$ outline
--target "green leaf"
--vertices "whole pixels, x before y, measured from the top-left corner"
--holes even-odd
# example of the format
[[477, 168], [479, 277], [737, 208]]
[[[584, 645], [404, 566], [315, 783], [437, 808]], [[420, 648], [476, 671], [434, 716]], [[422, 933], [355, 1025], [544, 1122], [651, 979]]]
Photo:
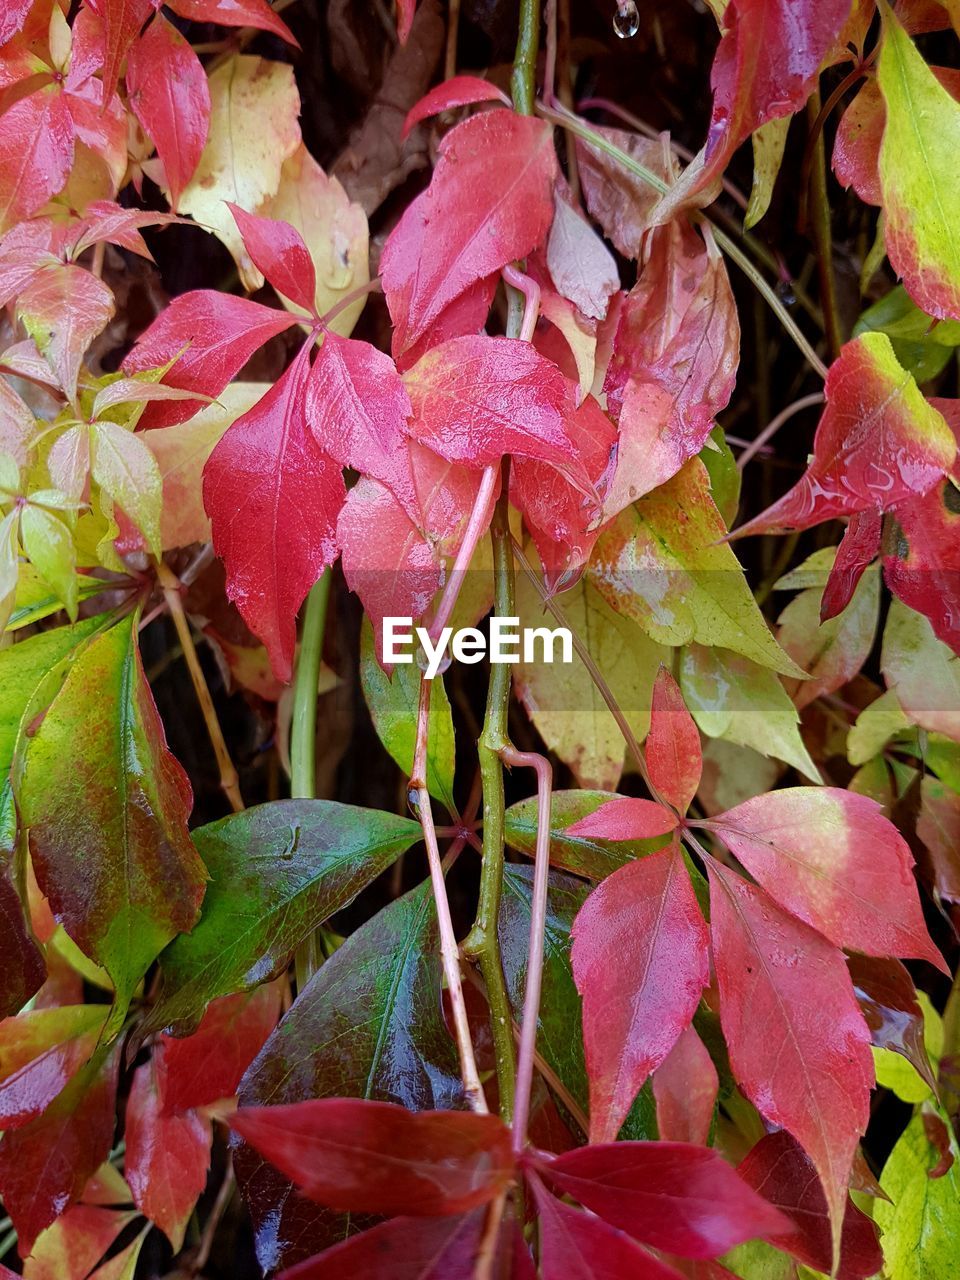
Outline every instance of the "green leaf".
[[912, 729], [912, 722], [902, 709], [894, 690], [888, 690], [862, 711], [849, 731], [847, 741], [847, 753], [849, 762], [855, 766], [862, 765], [880, 752], [891, 738], [898, 734]]
[[814, 782], [822, 782], [821, 776], [802, 741], [798, 728], [799, 715], [777, 676], [772, 672], [731, 651], [693, 645], [681, 655], [680, 682], [687, 706], [702, 732], [711, 738], [722, 738], [736, 745], [750, 747], [767, 756], [774, 756], [795, 767]]
[[140, 979], [165, 945], [181, 930], [191, 929], [198, 915], [206, 875], [186, 827], [193, 796], [187, 777], [166, 746], [164, 732], [139, 658], [136, 618], [131, 615], [83, 648], [28, 746], [18, 797], [22, 820], [28, 830], [36, 877], [56, 916], [82, 951], [106, 970], [114, 984], [116, 1000], [110, 1031], [117, 1030]]
[[[7, 625], [7, 631], [13, 631], [38, 622], [63, 608], [62, 600], [53, 593], [32, 565], [21, 565], [14, 607]], [[77, 574], [75, 590], [78, 602], [87, 600], [105, 591], [110, 586], [107, 582], [85, 575]]]
[[637, 622], [658, 643], [676, 646], [695, 642], [732, 649], [779, 673], [802, 678], [804, 673], [777, 644], [756, 603], [731, 547], [724, 541], [727, 531], [711, 495], [707, 471], [699, 459], [693, 459], [671, 480], [639, 500], [608, 526], [599, 539], [586, 573], [615, 611]]
[[949, 1138], [953, 1161], [944, 1176], [930, 1177], [943, 1157], [926, 1136], [923, 1116], [918, 1114], [910, 1122], [889, 1156], [881, 1178], [881, 1185], [891, 1201], [874, 1201], [874, 1218], [882, 1231], [886, 1274], [894, 1280], [944, 1280], [955, 1273], [957, 1243], [960, 1233], [960, 1154], [952, 1134]]
[[60, 516], [40, 506], [28, 505], [21, 510], [20, 534], [24, 552], [40, 576], [62, 603], [72, 621], [76, 620], [79, 601], [76, 568], [76, 556], [71, 529]]
[[921, 308], [933, 316], [960, 318], [960, 189], [956, 159], [960, 145], [960, 106], [937, 79], [885, 2], [881, 1], [884, 31], [877, 78], [885, 106], [885, 121], [879, 165], [887, 254], [896, 272]]
[[141, 531], [149, 549], [159, 556], [161, 547], [160, 523], [162, 510], [162, 479], [156, 459], [141, 437], [110, 421], [102, 420], [91, 425], [91, 472], [100, 487]]
[[[613, 792], [593, 790], [553, 791], [551, 810], [551, 833], [550, 856], [553, 865], [593, 880], [601, 880], [629, 861], [643, 856], [669, 843], [669, 835], [648, 840], [614, 841], [567, 835], [565, 830], [615, 797]], [[532, 857], [535, 850], [538, 804], [535, 796], [510, 806], [505, 815], [505, 837], [510, 846]]]
[[898, 285], [864, 311], [854, 326], [852, 337], [871, 331], [882, 331], [890, 337], [897, 360], [920, 384], [940, 374], [950, 360], [953, 349], [960, 345], [960, 323], [953, 321], [938, 322], [917, 306], [902, 285]]
[[297, 944], [333, 913], [341, 909], [419, 838], [421, 827], [410, 819], [384, 812], [321, 800], [284, 800], [261, 805], [195, 830], [194, 839], [210, 877], [201, 919], [192, 932], [177, 938], [160, 959], [163, 978], [162, 999], [147, 1022], [148, 1031], [172, 1024], [188, 1030], [199, 1021], [210, 999], [250, 989], [282, 972]]
[[[436, 912], [430, 883], [426, 882], [384, 908], [349, 937], [314, 975], [259, 1053], [240, 1086], [240, 1105], [286, 1105], [312, 1098], [346, 1096], [398, 1104], [412, 1110], [449, 1109], [463, 1104], [456, 1049], [444, 1019]], [[296, 1197], [289, 1203], [290, 1183], [247, 1146], [235, 1152], [237, 1173], [253, 1218], [259, 1256], [273, 1269], [286, 1265], [293, 1240], [320, 1231], [331, 1242], [345, 1234], [349, 1219]]]
[[[587, 1110], [589, 1095], [581, 1027], [581, 1001], [574, 982], [570, 958], [570, 931], [575, 917], [586, 897], [589, 888], [571, 877], [551, 871], [549, 884], [544, 951], [543, 985], [538, 1024], [538, 1050], [580, 1107]], [[505, 868], [498, 926], [504, 974], [514, 1019], [520, 1022], [526, 985], [533, 868], [509, 865]], [[641, 1139], [657, 1138], [657, 1130], [652, 1092], [647, 1082], [634, 1104], [620, 1133], [620, 1138]]]
[[734, 523], [739, 506], [742, 476], [722, 428], [715, 426], [699, 456], [708, 472], [712, 499], [728, 529]]
[[[516, 689], [539, 733], [550, 747], [573, 771], [580, 785], [612, 789], [617, 785], [623, 769], [625, 749], [623, 735], [585, 665], [576, 653], [572, 663], [519, 662], [515, 670]], [[617, 613], [585, 576], [558, 598], [566, 623], [578, 635], [610, 688], [638, 740], [645, 736], [649, 725], [652, 684], [667, 651], [650, 640], [634, 621]], [[556, 621], [545, 613], [539, 594], [524, 573], [517, 578], [517, 611], [521, 627], [556, 626]], [[541, 567], [530, 550], [536, 571]]]
[[[365, 616], [361, 630], [360, 673], [363, 693], [378, 736], [389, 754], [408, 778], [412, 776], [414, 757], [421, 671], [416, 663], [395, 666], [390, 678], [377, 662], [372, 625]], [[429, 792], [452, 812], [456, 809], [453, 794], [455, 762], [455, 744], [452, 714], [442, 680], [438, 676], [432, 682], [427, 755], [427, 783]]]

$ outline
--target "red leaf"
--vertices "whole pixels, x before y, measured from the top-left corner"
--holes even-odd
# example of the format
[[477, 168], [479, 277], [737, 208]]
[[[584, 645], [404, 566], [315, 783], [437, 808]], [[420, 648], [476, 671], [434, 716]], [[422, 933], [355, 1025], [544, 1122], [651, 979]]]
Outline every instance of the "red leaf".
[[267, 0], [165, 0], [169, 8], [180, 16], [195, 22], [209, 22], [232, 27], [249, 27], [272, 32], [290, 44], [299, 48], [298, 42], [288, 27], [271, 8]]
[[736, 307], [724, 262], [710, 234], [705, 239], [682, 218], [652, 233], [637, 286], [624, 299], [604, 388], [620, 426], [621, 438], [616, 475], [604, 509], [611, 516], [640, 496], [671, 478], [689, 458], [701, 451], [718, 414], [729, 402], [738, 368], [740, 335]]
[[185, 38], [159, 13], [142, 38], [135, 43], [127, 59], [126, 85], [129, 105], [145, 132], [154, 143], [163, 165], [171, 206], [176, 207], [181, 193], [195, 171], [207, 139], [211, 106], [207, 76], [199, 59]]
[[68, 398], [75, 397], [81, 361], [92, 341], [104, 328], [114, 313], [114, 299], [111, 290], [93, 273], [79, 266], [55, 262], [40, 269], [17, 298], [17, 310], [48, 362]]
[[647, 769], [652, 787], [682, 814], [686, 811], [698, 788], [702, 772], [702, 755], [699, 731], [686, 707], [678, 685], [665, 667], [660, 666], [652, 692], [650, 727], [644, 747]]
[[715, 57], [711, 77], [715, 100], [706, 144], [662, 203], [657, 216], [662, 223], [691, 202], [701, 206], [715, 197], [721, 177], [734, 151], [752, 132], [767, 121], [792, 114], [803, 106], [815, 85], [821, 64], [834, 44], [850, 10], [850, 0], [732, 0], [723, 13], [723, 35]]
[[108, 99], [115, 90], [123, 62], [129, 48], [140, 32], [148, 18], [160, 7], [161, 0], [87, 0], [88, 8], [102, 20], [104, 32], [104, 59], [102, 73], [104, 93]]
[[601, 1219], [567, 1205], [549, 1194], [537, 1181], [533, 1186], [539, 1218], [540, 1258], [542, 1280], [680, 1280], [679, 1273], [636, 1244], [628, 1235], [608, 1225]]
[[[119, 1210], [82, 1203], [71, 1207], [39, 1237], [25, 1267], [26, 1280], [85, 1280], [124, 1229], [136, 1215], [132, 1210]], [[122, 1194], [125, 1201], [129, 1198], [125, 1189]]]
[[428, 1111], [414, 1113], [394, 1104], [344, 1098], [315, 1100], [284, 1106], [242, 1108], [229, 1120], [232, 1128], [294, 1182], [310, 1198], [342, 1212], [370, 1212], [421, 1217], [462, 1213], [486, 1203], [507, 1186], [514, 1174], [509, 1131], [496, 1116], [462, 1112]]
[[409, 396], [391, 358], [365, 342], [342, 338], [328, 332], [312, 369], [306, 395], [306, 414], [319, 444], [336, 460], [389, 487], [406, 512], [415, 519], [418, 507], [410, 458], [410, 442], [406, 427], [412, 412]]
[[400, 139], [405, 139], [418, 123], [434, 115], [460, 107], [486, 102], [496, 102], [509, 107], [509, 100], [500, 88], [485, 79], [470, 75], [457, 75], [436, 86], [420, 99], [408, 113], [404, 122]]
[[573, 923], [572, 965], [577, 987], [583, 999], [583, 1031], [590, 1090], [590, 1142], [613, 1142], [648, 1073], [660, 1065], [692, 1018], [703, 990], [709, 982], [708, 935], [677, 842], [666, 848], [623, 866], [600, 883], [589, 896]]
[[33, 0], [7, 0], [0, 18], [0, 45], [4, 44], [15, 36], [21, 28], [33, 4]]
[[574, 205], [566, 184], [558, 179], [554, 201], [555, 212], [546, 248], [546, 265], [559, 295], [573, 302], [584, 316], [599, 320], [606, 315], [610, 297], [619, 290], [620, 282], [616, 261], [597, 233]]
[[450, 131], [442, 140], [430, 188], [406, 210], [386, 242], [381, 261], [381, 276], [388, 305], [395, 327], [394, 355], [415, 343], [438, 319], [445, 308], [470, 286], [537, 248], [547, 233], [553, 214], [552, 190], [557, 167], [551, 128], [543, 121], [498, 109], [475, 116]]
[[27, 1257], [38, 1234], [80, 1196], [89, 1178], [108, 1157], [114, 1130], [116, 1085], [120, 1041], [108, 1054], [79, 1073], [38, 1118], [22, 1128], [6, 1132], [0, 1142], [0, 1195], [17, 1231], [20, 1256]]
[[35, 213], [54, 195], [62, 189], [70, 173], [74, 155], [74, 133], [72, 121], [63, 94], [45, 88], [17, 102], [0, 116], [0, 233]]
[[175, 1252], [181, 1248], [185, 1229], [196, 1203], [206, 1184], [212, 1141], [211, 1122], [192, 1111], [176, 1116], [166, 1116], [162, 1113], [152, 1061], [139, 1067], [134, 1074], [126, 1109], [125, 1137], [126, 1145], [124, 1172], [136, 1206], [166, 1234]]
[[901, 502], [923, 496], [939, 484], [955, 461], [957, 444], [941, 414], [920, 395], [912, 378], [898, 364], [886, 334], [871, 331], [846, 344], [829, 370], [825, 386], [827, 403], [814, 438], [813, 459], [801, 480], [769, 509], [737, 530], [737, 536], [787, 529], [805, 529], [829, 519], [851, 515], [867, 509], [886, 510]]
[[[165, 384], [215, 398], [263, 344], [296, 323], [296, 317], [246, 299], [207, 290], [198, 290], [174, 297], [139, 339], [122, 364], [123, 372], [128, 375], [160, 368], [174, 361], [162, 380]], [[165, 427], [187, 420], [203, 406], [197, 400], [148, 405], [139, 423], [141, 429]]]
[[478, 1209], [465, 1216], [452, 1215], [438, 1218], [398, 1217], [349, 1238], [318, 1255], [282, 1272], [279, 1280], [376, 1280], [474, 1280], [477, 1256], [486, 1214]]
[[812, 929], [788, 915], [762, 891], [716, 863], [709, 864], [714, 962], [720, 991], [720, 1017], [734, 1075], [746, 1095], [770, 1123], [788, 1130], [804, 1146], [824, 1184], [835, 1238], [839, 1236], [853, 1156], [869, 1117], [869, 1096], [874, 1076], [868, 1033], [841, 953]]
[[866, 568], [874, 560], [880, 549], [882, 532], [882, 516], [875, 508], [851, 515], [822, 595], [820, 615], [821, 623], [839, 615], [847, 607]]
[[601, 805], [594, 812], [579, 820], [567, 828], [567, 835], [619, 841], [651, 838], [668, 833], [676, 828], [678, 819], [663, 806], [651, 800], [623, 796], [619, 796]]
[[274, 674], [284, 682], [291, 678], [296, 636], [296, 616], [304, 597], [337, 554], [336, 524], [346, 493], [340, 469], [319, 446], [306, 424], [304, 405], [311, 344], [307, 343], [280, 379], [255, 406], [227, 428], [203, 469], [203, 505], [211, 520], [215, 552], [225, 562], [228, 594], [251, 629], [266, 644]]
[[623, 1142], [578, 1148], [540, 1166], [542, 1176], [616, 1227], [656, 1249], [691, 1258], [714, 1258], [745, 1240], [774, 1236], [788, 1226], [780, 1213], [749, 1188], [714, 1149], [671, 1142]]
[[91, 1057], [97, 1046], [109, 1009], [106, 1005], [96, 1006], [79, 1004], [65, 1007], [30, 1011], [0, 1022], [0, 1129], [9, 1130], [21, 1127], [40, 1115]]
[[27, 928], [19, 895], [6, 874], [0, 874], [0, 1013], [5, 1017], [17, 1012], [41, 987], [47, 975], [42, 953]]
[[280, 990], [278, 984], [268, 984], [247, 992], [220, 998], [211, 1002], [196, 1032], [184, 1039], [162, 1034], [158, 1039], [155, 1054], [158, 1090], [164, 1115], [204, 1106], [235, 1094], [242, 1076], [276, 1025], [280, 1014]]
[[[584, 505], [582, 485], [574, 485], [549, 464], [526, 458], [517, 458], [511, 470], [511, 495], [534, 539], [547, 582], [556, 589], [570, 584], [587, 562], [600, 531], [597, 513], [591, 504]], [[589, 487], [602, 491], [616, 453], [617, 432], [593, 396], [588, 396], [575, 408], [576, 392], [574, 384], [567, 380], [566, 424], [569, 436], [576, 442]]]
[[748, 871], [779, 904], [823, 934], [837, 946], [873, 955], [925, 959], [947, 973], [946, 964], [928, 936], [913, 874], [913, 858], [907, 844], [876, 801], [854, 792], [830, 787], [787, 788], [757, 796], [715, 818], [721, 837]]
[[717, 1072], [709, 1053], [692, 1025], [684, 1030], [671, 1051], [654, 1073], [652, 1083], [656, 1107], [658, 1133], [663, 1140], [705, 1145], [709, 1139], [719, 1085]]
[[[902, 1054], [916, 1069], [918, 1073], [929, 1085], [932, 1092], [936, 1092], [936, 1084], [924, 1042], [924, 1016], [911, 975], [898, 960], [890, 958], [879, 959], [858, 955], [850, 955], [847, 962], [857, 998], [870, 1031], [873, 1044]], [[929, 777], [924, 779], [924, 784], [930, 781]], [[918, 824], [919, 835], [922, 817]]]
[[[738, 1172], [744, 1180], [792, 1220], [795, 1230], [777, 1239], [777, 1245], [817, 1271], [832, 1273], [832, 1245], [830, 1223], [822, 1187], [809, 1157], [787, 1132], [781, 1131], [763, 1137], [740, 1164]], [[836, 1273], [837, 1280], [865, 1280], [880, 1271], [883, 1261], [875, 1226], [853, 1203], [848, 1200], [843, 1223], [839, 1269]]]
[[287, 222], [262, 217], [247, 212], [231, 202], [227, 201], [248, 253], [255, 266], [278, 292], [312, 316], [316, 316], [316, 281], [313, 260], [299, 231]]
[[455, 338], [431, 350], [403, 375], [413, 410], [409, 433], [449, 461], [480, 468], [495, 464], [507, 453], [547, 462], [563, 471], [574, 482], [591, 488], [577, 445], [566, 428], [567, 381], [557, 367], [541, 356], [529, 343], [510, 338], [479, 335]]

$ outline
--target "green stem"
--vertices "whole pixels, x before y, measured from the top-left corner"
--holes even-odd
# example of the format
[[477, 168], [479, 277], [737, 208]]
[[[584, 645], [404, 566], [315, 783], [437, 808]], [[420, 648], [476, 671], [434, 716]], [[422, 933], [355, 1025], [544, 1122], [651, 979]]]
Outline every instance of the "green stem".
[[515, 109], [519, 114], [530, 115], [534, 114], [535, 98], [535, 79], [540, 23], [539, 0], [520, 0], [519, 32], [511, 81], [511, 91]]
[[[490, 1012], [501, 1112], [505, 1124], [512, 1122], [516, 1077], [511, 1009], [504, 976], [497, 929], [504, 867], [505, 801], [501, 753], [508, 745], [508, 714], [511, 680], [509, 664], [491, 664], [484, 724], [477, 746], [483, 793], [482, 869], [477, 914], [472, 929], [462, 945], [463, 953], [477, 961], [485, 986]], [[501, 492], [491, 524], [494, 582], [494, 616], [515, 617], [515, 584], [508, 502], [509, 460], [504, 461]]]
[[[290, 741], [291, 792], [293, 798], [314, 799], [316, 790], [316, 716], [319, 676], [331, 581], [330, 571], [326, 570], [308, 594], [295, 673]], [[317, 929], [298, 946], [295, 955], [295, 972], [298, 993], [302, 990], [322, 961], [321, 931]]]
[[[829, 202], [824, 136], [821, 127], [814, 144], [810, 177], [811, 229], [816, 250], [820, 289], [820, 297], [828, 346], [832, 359], [836, 359], [843, 344], [842, 323], [839, 312], [833, 259], [831, 213]], [[821, 107], [820, 92], [816, 89], [808, 102], [808, 114], [812, 126], [818, 119]]]

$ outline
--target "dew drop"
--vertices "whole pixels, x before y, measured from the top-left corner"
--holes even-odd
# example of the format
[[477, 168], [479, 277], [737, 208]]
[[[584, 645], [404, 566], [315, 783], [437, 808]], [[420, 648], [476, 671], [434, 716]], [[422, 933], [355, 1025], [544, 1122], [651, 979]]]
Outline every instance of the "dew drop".
[[618, 0], [616, 13], [613, 18], [613, 30], [620, 39], [628, 39], [636, 35], [639, 29], [639, 15], [636, 3], [632, 0]]
[[410, 786], [407, 792], [407, 801], [408, 807], [413, 815], [419, 819], [420, 811], [420, 792], [418, 788]]

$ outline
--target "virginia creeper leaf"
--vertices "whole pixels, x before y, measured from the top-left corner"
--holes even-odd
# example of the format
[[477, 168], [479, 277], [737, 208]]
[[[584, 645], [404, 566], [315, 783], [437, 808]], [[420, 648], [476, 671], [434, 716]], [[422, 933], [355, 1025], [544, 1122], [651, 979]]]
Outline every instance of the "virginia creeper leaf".
[[116, 1030], [139, 980], [160, 951], [179, 931], [191, 928], [197, 918], [206, 875], [186, 828], [192, 797], [187, 776], [167, 749], [163, 729], [144, 675], [137, 644], [135, 619], [131, 616], [95, 639], [77, 656], [63, 686], [29, 744], [26, 767], [18, 798], [38, 881], [56, 917], [83, 952], [106, 969], [117, 991], [111, 1029]]
[[472, 1280], [476, 1272], [476, 1263], [485, 1214], [479, 1209], [468, 1214], [431, 1218], [397, 1217], [343, 1241], [322, 1253], [284, 1272], [288, 1280], [319, 1280], [334, 1273], [344, 1280]]
[[396, 815], [324, 801], [288, 800], [261, 805], [196, 830], [193, 836], [211, 878], [199, 924], [165, 951], [161, 964], [164, 982], [162, 998], [149, 1019], [150, 1030], [172, 1024], [191, 1029], [197, 1025], [210, 999], [250, 989], [281, 972], [297, 943], [326, 918], [349, 903], [358, 892], [419, 837], [419, 824]]
[[804, 673], [778, 646], [758, 609], [731, 548], [721, 542], [727, 532], [710, 494], [709, 477], [700, 460], [692, 458], [676, 476], [623, 512], [602, 532], [586, 575], [614, 610], [635, 621], [658, 643], [676, 645], [692, 641], [732, 649], [773, 670], [798, 677]]
[[884, 212], [884, 237], [889, 260], [911, 295], [932, 316], [960, 318], [960, 254], [957, 249], [960, 227], [956, 211], [956, 194], [951, 157], [960, 138], [960, 105], [934, 76], [886, 2], [880, 6], [883, 16], [883, 38], [876, 79], [887, 109], [880, 154], [880, 183]]
[[583, 1030], [590, 1089], [590, 1142], [613, 1142], [643, 1082], [665, 1058], [693, 1016], [703, 990], [709, 981], [708, 935], [676, 842], [667, 848], [618, 869], [593, 890], [573, 923], [572, 965], [577, 987], [583, 999]]
[[737, 536], [786, 529], [804, 529], [832, 518], [847, 516], [872, 508], [885, 510], [904, 500], [925, 495], [940, 482], [952, 466], [957, 452], [957, 443], [942, 415], [921, 395], [912, 377], [899, 366], [886, 333], [868, 332], [846, 344], [827, 374], [826, 391], [827, 404], [815, 434], [813, 460], [801, 480], [769, 509], [737, 530]]
[[[545, 237], [553, 215], [552, 189], [557, 169], [551, 128], [543, 121], [496, 108], [469, 119], [447, 133], [442, 141], [429, 189], [407, 209], [387, 240], [380, 263], [384, 290], [394, 327], [394, 355], [413, 345], [439, 318], [446, 307], [474, 284], [536, 248]], [[428, 224], [432, 233], [426, 242], [423, 233]]]
[[166, 1234], [175, 1252], [181, 1248], [186, 1226], [206, 1182], [212, 1142], [211, 1121], [193, 1111], [173, 1116], [163, 1114], [153, 1061], [141, 1065], [134, 1074], [126, 1109], [124, 1171], [137, 1208]]
[[59, 1008], [33, 1010], [0, 1022], [0, 1120], [4, 1131], [19, 1128], [35, 1119], [49, 1106], [70, 1080], [93, 1056], [109, 1011], [107, 1006], [77, 1004]]
[[411, 1112], [394, 1104], [349, 1098], [332, 1098], [268, 1107], [243, 1107], [231, 1118], [230, 1127], [291, 1178], [308, 1197], [340, 1211], [428, 1216], [461, 1213], [489, 1201], [508, 1184], [514, 1171], [508, 1131], [498, 1117], [464, 1112], [442, 1111]]
[[917, 822], [917, 834], [927, 849], [933, 869], [933, 886], [937, 897], [951, 902], [960, 900], [960, 860], [957, 855], [960, 848], [960, 794], [928, 774], [921, 780], [921, 812]]
[[913, 859], [907, 844], [873, 799], [833, 787], [783, 789], [753, 798], [714, 819], [722, 838], [749, 873], [783, 906], [839, 946], [871, 955], [890, 955], [924, 959], [944, 970], [946, 965], [927, 934], [913, 872]]
[[717, 1072], [709, 1052], [691, 1024], [682, 1033], [667, 1056], [653, 1074], [652, 1085], [656, 1106], [658, 1132], [663, 1140], [706, 1146], [713, 1123], [719, 1084]]
[[275, 676], [284, 683], [291, 678], [296, 636], [296, 614], [307, 592], [337, 555], [336, 521], [347, 495], [339, 466], [318, 446], [305, 421], [304, 398], [309, 372], [309, 345], [305, 345], [280, 379], [252, 409], [232, 423], [209, 456], [203, 472], [203, 504], [211, 520], [214, 546], [227, 571], [227, 594], [250, 627], [266, 645]]
[[[665, 843], [665, 834], [650, 840], [630, 835], [633, 828], [617, 819], [618, 810], [624, 816], [632, 805], [640, 805], [644, 832], [662, 824], [664, 833], [674, 830], [674, 817], [660, 806], [605, 792], [579, 790], [555, 791], [552, 796], [550, 858], [554, 866], [594, 880], [601, 880], [631, 859], [652, 851]], [[505, 838], [510, 845], [530, 856], [534, 854], [537, 825], [537, 798], [533, 797], [507, 808], [505, 819]], [[612, 819], [608, 825], [608, 810]]]
[[616, 1227], [652, 1247], [692, 1259], [716, 1257], [746, 1239], [776, 1234], [787, 1225], [780, 1213], [748, 1187], [715, 1150], [659, 1141], [591, 1145], [564, 1153], [539, 1170], [547, 1180]]
[[91, 272], [72, 264], [56, 263], [44, 267], [21, 292], [17, 301], [17, 314], [51, 367], [68, 399], [75, 398], [81, 360], [91, 342], [104, 328], [114, 313], [114, 299], [111, 290]]
[[124, 1229], [136, 1217], [135, 1213], [80, 1202], [72, 1206], [39, 1236], [24, 1266], [25, 1280], [85, 1280]]
[[226, 201], [252, 212], [278, 191], [283, 162], [295, 152], [301, 141], [298, 120], [300, 102], [291, 66], [248, 55], [234, 54], [209, 75], [211, 110], [208, 138], [196, 170], [181, 195], [177, 209], [213, 230], [235, 258], [243, 281], [251, 290], [259, 287], [263, 280], [246, 252]]
[[0, 116], [0, 230], [0, 234], [34, 214], [55, 194], [62, 189], [68, 178], [74, 158], [74, 129], [64, 96], [53, 89], [44, 89], [21, 99]]
[[105, 419], [92, 424], [90, 428], [90, 457], [91, 474], [103, 490], [123, 511], [142, 533], [147, 546], [155, 554], [159, 553], [161, 544], [160, 523], [162, 508], [162, 479], [155, 457], [140, 436], [115, 423]]
[[[247, 1073], [239, 1095], [243, 1106], [294, 1103], [308, 1098], [356, 1095], [419, 1110], [460, 1106], [462, 1092], [453, 1042], [444, 1021], [436, 915], [428, 882], [384, 908], [345, 941], [308, 984]], [[291, 1265], [345, 1235], [345, 1221], [301, 1196], [289, 1182], [250, 1147], [242, 1144], [234, 1153], [238, 1177], [254, 1221], [258, 1258], [265, 1269]]]
[[699, 732], [684, 702], [680, 689], [666, 667], [661, 666], [654, 683], [651, 705], [651, 722], [645, 745], [646, 764], [652, 786], [681, 814], [685, 813], [698, 788], [702, 771], [702, 756]]
[[227, 201], [243, 241], [244, 249], [256, 268], [279, 292], [312, 317], [316, 290], [316, 278], [312, 259], [299, 231], [285, 221], [263, 217], [249, 213], [233, 202]]
[[[657, 189], [623, 166], [616, 157], [608, 154], [599, 143], [577, 137], [576, 147], [579, 172], [587, 207], [615, 248], [628, 259], [639, 258], [642, 238], [650, 225], [650, 216], [658, 198]], [[625, 152], [664, 182], [674, 178], [674, 164], [666, 135], [651, 139], [622, 129], [590, 126], [600, 139]]]
[[[942, 1177], [930, 1176], [942, 1158], [927, 1136], [923, 1116], [918, 1114], [910, 1122], [891, 1153], [883, 1170], [881, 1185], [891, 1201], [878, 1200], [874, 1206], [874, 1217], [882, 1232], [885, 1269], [904, 1280], [929, 1280], [949, 1270], [953, 1263], [956, 1233], [960, 1226], [960, 1162], [955, 1158]], [[957, 1148], [952, 1137], [948, 1149], [956, 1158]]]
[[666, 834], [676, 829], [677, 821], [675, 816], [660, 803], [640, 798], [616, 796], [568, 828], [569, 835], [583, 836], [612, 841], [642, 840]]
[[[826, 1200], [814, 1167], [804, 1151], [785, 1130], [762, 1137], [737, 1168], [741, 1178], [779, 1209], [794, 1223], [793, 1232], [777, 1238], [777, 1245], [817, 1271], [830, 1273], [832, 1268], [832, 1240]], [[865, 1280], [881, 1270], [883, 1259], [874, 1224], [851, 1202], [847, 1202], [844, 1218], [837, 1280]]]
[[[260, 346], [295, 323], [293, 317], [249, 300], [207, 290], [196, 290], [173, 299], [141, 337], [122, 365], [124, 373], [131, 375], [173, 364], [162, 377], [166, 385], [198, 392], [203, 397], [216, 398]], [[196, 401], [149, 404], [139, 424], [142, 429], [166, 427], [192, 417], [203, 405]]]
[[497, 102], [503, 105], [509, 105], [503, 91], [489, 81], [473, 75], [458, 75], [450, 78], [432, 89], [418, 101], [406, 116], [401, 136], [404, 140], [416, 125], [429, 117], [460, 107], [486, 102]]
[[894, 599], [891, 603], [884, 632], [881, 665], [888, 689], [894, 691], [897, 702], [912, 722], [928, 730], [960, 741], [960, 658], [936, 637], [928, 620]]
[[924, 1039], [924, 1016], [912, 978], [906, 969], [898, 960], [891, 958], [878, 959], [859, 955], [848, 956], [848, 966], [860, 1006], [870, 1030], [873, 1046], [897, 1053], [907, 1060], [926, 1083], [930, 1091], [935, 1091], [935, 1082]]
[[601, 320], [606, 315], [609, 299], [619, 288], [619, 274], [615, 260], [600, 238], [573, 204], [566, 190], [558, 182], [554, 200], [555, 212], [546, 247], [546, 264], [558, 293], [575, 304], [583, 316]]
[[207, 140], [211, 103], [206, 73], [196, 54], [175, 27], [158, 14], [142, 37], [134, 43], [128, 57], [125, 81], [130, 107], [145, 132], [153, 141], [163, 165], [165, 183], [172, 207], [176, 207], [183, 190], [195, 172]]
[[88, 0], [89, 8], [102, 20], [104, 36], [104, 61], [102, 72], [104, 89], [108, 96], [114, 92], [126, 54], [149, 16], [160, 7], [159, 0]]
[[268, 0], [170, 0], [168, 7], [179, 16], [195, 22], [210, 22], [231, 27], [250, 27], [271, 32], [292, 45], [298, 47], [298, 43], [288, 27], [270, 6]]
[[714, 862], [709, 867], [713, 953], [720, 995], [720, 1016], [734, 1077], [766, 1120], [791, 1132], [809, 1155], [825, 1188], [834, 1243], [839, 1239], [854, 1152], [867, 1123], [873, 1072], [868, 1030], [857, 1003], [841, 953], [808, 926], [786, 914], [765, 893]]

